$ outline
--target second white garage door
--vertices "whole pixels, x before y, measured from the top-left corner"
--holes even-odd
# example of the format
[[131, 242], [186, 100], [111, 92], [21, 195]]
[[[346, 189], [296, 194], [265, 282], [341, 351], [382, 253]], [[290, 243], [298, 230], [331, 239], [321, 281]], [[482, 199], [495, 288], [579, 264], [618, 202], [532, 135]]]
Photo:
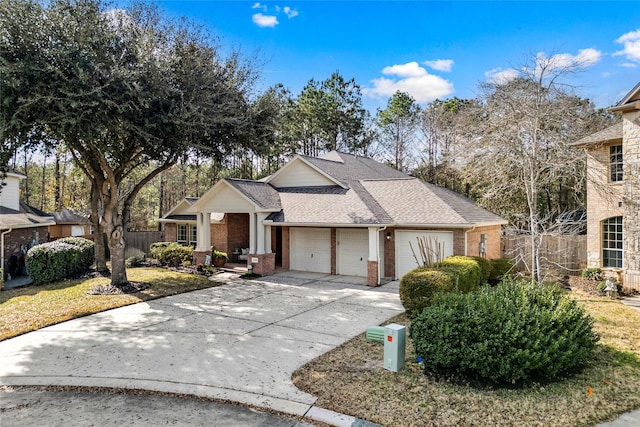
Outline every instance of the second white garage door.
[[435, 244], [436, 240], [444, 246], [443, 251], [444, 255], [443, 258], [453, 255], [453, 232], [447, 232], [428, 231], [412, 230], [396, 230], [395, 234], [396, 242], [396, 246], [395, 250], [396, 256], [396, 275], [398, 279], [408, 272], [418, 267], [417, 263], [411, 248], [416, 252], [417, 257], [421, 262], [421, 258], [418, 246], [418, 238], [423, 239], [430, 239]]
[[368, 233], [368, 229], [338, 229], [336, 234], [337, 242], [337, 274], [367, 277], [367, 264], [369, 248]]
[[303, 271], [327, 273], [331, 273], [331, 230], [320, 228], [290, 228], [290, 256], [291, 262], [290, 267], [292, 270]]

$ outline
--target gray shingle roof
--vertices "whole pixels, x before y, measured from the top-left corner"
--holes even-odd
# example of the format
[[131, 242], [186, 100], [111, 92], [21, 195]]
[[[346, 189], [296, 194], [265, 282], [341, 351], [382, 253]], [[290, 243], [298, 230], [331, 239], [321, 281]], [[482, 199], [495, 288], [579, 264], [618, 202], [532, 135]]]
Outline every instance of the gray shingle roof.
[[0, 207], [0, 229], [19, 228], [45, 226], [54, 224], [54, 220], [52, 216], [50, 216], [43, 212], [20, 201], [20, 211], [1, 206]]
[[235, 179], [226, 179], [226, 181], [259, 206], [264, 209], [281, 209], [280, 198], [278, 192], [271, 185], [258, 181]]
[[55, 212], [51, 214], [56, 222], [57, 223], [86, 224], [90, 222], [88, 217], [65, 208], [59, 212]]
[[[331, 156], [326, 156], [327, 158], [319, 158], [307, 156], [299, 156], [332, 177], [343, 182], [354, 181], [366, 179], [390, 179], [405, 178], [409, 176], [386, 165], [379, 163], [372, 159], [360, 156], [338, 152], [331, 152]], [[337, 159], [338, 157], [342, 160], [341, 162], [327, 159]]]
[[571, 144], [571, 145], [576, 146], [585, 146], [617, 141], [618, 140], [622, 140], [623, 136], [623, 126], [622, 121], [600, 131], [585, 137]]
[[329, 187], [307, 187], [285, 188], [279, 190], [282, 209], [280, 213], [272, 214], [268, 219], [278, 222], [314, 224], [378, 224], [379, 220], [369, 207], [364, 203], [354, 189], [344, 189], [338, 186]]

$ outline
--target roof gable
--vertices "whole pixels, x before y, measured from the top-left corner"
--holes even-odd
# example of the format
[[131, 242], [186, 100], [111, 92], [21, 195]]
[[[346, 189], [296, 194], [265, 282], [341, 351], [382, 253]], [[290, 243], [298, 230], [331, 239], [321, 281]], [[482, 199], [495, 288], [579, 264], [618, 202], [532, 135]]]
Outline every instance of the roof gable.
[[227, 179], [223, 179], [218, 182], [196, 202], [190, 207], [189, 212], [214, 212], [235, 213], [258, 212], [271, 212], [280, 210], [279, 199], [275, 190], [267, 184], [262, 182], [256, 181]]
[[622, 112], [640, 109], [640, 83], [638, 83], [616, 106], [609, 109], [609, 111], [614, 112]]
[[346, 188], [344, 184], [328, 174], [304, 158], [298, 155], [265, 181], [277, 188], [304, 187], [312, 187], [333, 186], [337, 185], [341, 187]]
[[189, 215], [194, 214], [188, 209], [199, 199], [195, 198], [184, 198], [161, 218], [168, 218], [172, 216], [179, 215]]

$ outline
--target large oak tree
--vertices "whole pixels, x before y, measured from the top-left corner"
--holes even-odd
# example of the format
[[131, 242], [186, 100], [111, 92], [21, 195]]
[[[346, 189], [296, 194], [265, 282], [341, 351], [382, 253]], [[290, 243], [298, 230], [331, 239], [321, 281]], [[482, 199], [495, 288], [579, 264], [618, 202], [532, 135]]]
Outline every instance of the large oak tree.
[[[260, 148], [271, 135], [261, 126], [269, 121], [264, 112], [252, 107], [251, 98], [256, 71], [236, 53], [223, 58], [217, 41], [187, 22], [166, 22], [156, 7], [134, 2], [127, 10], [110, 7], [101, 0], [1, 1], [0, 5], [0, 21], [2, 90], [1, 135], [4, 153], [10, 152], [16, 144], [35, 142], [34, 135], [45, 134], [65, 143], [77, 164], [90, 178], [92, 185], [92, 206], [102, 231], [106, 234], [112, 262], [111, 284], [120, 288], [128, 283], [125, 267], [125, 244], [123, 232], [127, 227], [132, 203], [139, 192], [148, 182], [189, 153], [220, 158], [238, 146]], [[122, 186], [144, 165], [145, 175], [137, 174], [133, 185]]]

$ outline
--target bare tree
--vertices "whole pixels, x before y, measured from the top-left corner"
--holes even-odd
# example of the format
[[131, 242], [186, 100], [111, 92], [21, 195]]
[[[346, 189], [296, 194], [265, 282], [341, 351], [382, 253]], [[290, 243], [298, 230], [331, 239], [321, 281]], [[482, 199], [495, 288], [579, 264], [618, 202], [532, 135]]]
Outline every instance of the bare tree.
[[576, 61], [561, 61], [556, 55], [549, 58], [538, 54], [532, 64], [522, 68], [518, 77], [510, 81], [488, 82], [480, 86], [483, 92], [473, 118], [475, 125], [471, 127], [475, 136], [465, 150], [468, 155], [467, 170], [480, 195], [480, 203], [507, 218], [520, 232], [528, 235], [530, 260], [526, 263], [532, 280], [540, 281], [541, 262], [540, 251], [542, 238], [558, 215], [568, 207], [584, 203], [585, 163], [584, 154], [568, 145], [583, 136], [596, 115], [593, 104], [574, 95], [573, 89], [561, 80], [578, 70], [582, 65]]

